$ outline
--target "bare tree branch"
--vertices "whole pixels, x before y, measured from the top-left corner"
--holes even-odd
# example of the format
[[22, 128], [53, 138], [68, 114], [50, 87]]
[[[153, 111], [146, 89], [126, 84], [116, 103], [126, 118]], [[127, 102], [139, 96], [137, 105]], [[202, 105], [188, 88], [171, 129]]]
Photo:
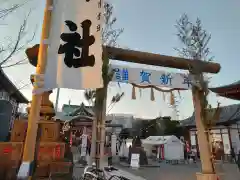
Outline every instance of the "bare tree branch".
[[[2, 45], [0, 48], [0, 55], [2, 56], [0, 62], [0, 68], [5, 68], [23, 64], [25, 64], [25, 58], [23, 62], [23, 60], [19, 60], [15, 62], [9, 63], [15, 55], [16, 55], [26, 48], [27, 45], [34, 39], [35, 35], [36, 29], [34, 31], [32, 37], [31, 37], [28, 39], [26, 39], [26, 34], [27, 36], [26, 30], [27, 22], [31, 12], [31, 9], [24, 19], [22, 24], [21, 24], [17, 33], [17, 35], [16, 39], [13, 40], [11, 37], [5, 37], [5, 41], [6, 40], [10, 41], [6, 44], [8, 45]], [[4, 20], [5, 18], [16, 10], [22, 7], [28, 2], [31, 0], [27, 0], [19, 4], [15, 4], [8, 8], [0, 9], [0, 20]], [[5, 44], [7, 43], [3, 43], [1, 44]], [[24, 41], [24, 42], [21, 41], [25, 40]]]
[[[179, 39], [183, 46], [182, 48], [175, 48], [175, 50], [180, 54], [178, 55], [183, 56], [194, 60], [195, 59], [200, 59], [204, 61], [212, 61], [214, 57], [209, 57], [210, 53], [210, 48], [208, 47], [211, 37], [211, 35], [207, 33], [207, 31], [203, 29], [203, 27], [200, 19], [198, 17], [194, 24], [189, 19], [189, 17], [185, 14], [183, 14], [179, 20], [178, 19], [175, 26], [177, 30], [177, 35]], [[200, 82], [199, 83], [203, 94], [201, 101], [202, 113], [202, 115], [203, 119], [208, 127], [210, 126], [210, 122], [212, 119], [212, 123], [216, 123], [213, 117], [215, 117], [215, 113], [209, 112], [213, 110], [208, 102], [207, 95], [208, 97], [209, 92], [208, 88], [209, 78], [206, 82], [206, 79], [203, 74], [204, 73], [199, 72], [199, 67], [193, 67], [193, 69], [188, 70], [194, 74], [199, 74], [198, 79], [194, 79]], [[214, 112], [218, 113], [219, 107], [219, 103], [218, 106], [214, 111]]]
[[25, 59], [19, 60], [17, 62], [9, 64], [10, 65], [2, 65], [1, 67], [2, 69], [12, 67], [17, 65], [21, 65], [28, 64], [28, 62], [27, 58], [23, 58]]
[[[28, 1], [26, 1], [20, 4], [14, 4], [10, 7], [6, 8], [0, 8], [0, 19], [3, 19], [13, 12], [17, 9], [25, 5]], [[4, 3], [3, 1], [2, 3]], [[5, 1], [6, 3], [6, 0]]]
[[[108, 46], [112, 46], [113, 47], [118, 46], [117, 41], [117, 40], [124, 30], [123, 28], [114, 28], [115, 23], [117, 22], [117, 18], [113, 15], [113, 5], [107, 2], [104, 2], [104, 14], [103, 16], [104, 20], [104, 24], [103, 28], [102, 35], [103, 44]], [[84, 94], [87, 101], [90, 102], [94, 107], [96, 96], [96, 91], [94, 90], [86, 90]], [[123, 95], [122, 95], [119, 100], [115, 102], [110, 102], [112, 103], [108, 106], [115, 104], [120, 101], [120, 100]], [[116, 94], [116, 95], [112, 97], [112, 99], [117, 98], [119, 94]], [[111, 79], [112, 74], [111, 73], [107, 75], [109, 76], [108, 79]], [[108, 73], [108, 71], [106, 72]]]
[[102, 33], [103, 44], [105, 45], [114, 47], [117, 46], [117, 40], [122, 33], [123, 33], [124, 29], [122, 28], [117, 28], [119, 29], [114, 28], [115, 22], [116, 24], [117, 19], [113, 14], [113, 8], [112, 4], [105, 2], [104, 5], [104, 27]]

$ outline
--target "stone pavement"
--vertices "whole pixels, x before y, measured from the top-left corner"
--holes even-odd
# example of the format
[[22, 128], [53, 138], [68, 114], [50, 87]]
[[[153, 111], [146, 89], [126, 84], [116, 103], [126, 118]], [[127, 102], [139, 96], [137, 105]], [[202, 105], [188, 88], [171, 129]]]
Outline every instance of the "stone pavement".
[[[136, 175], [132, 173], [122, 169], [118, 167], [117, 166], [118, 170], [119, 171], [106, 172], [106, 175], [107, 179], [111, 177], [113, 175], [123, 176], [131, 180], [146, 180], [146, 179], [141, 177], [141, 176]], [[78, 179], [82, 176], [84, 169], [84, 168], [77, 166], [75, 166], [73, 172], [73, 178], [74, 176], [77, 180]], [[107, 167], [107, 164], [106, 165]]]
[[[116, 166], [114, 162], [114, 167], [118, 168], [121, 174], [128, 177], [129, 179], [134, 180], [162, 180], [160, 179], [167, 180], [196, 180], [196, 172], [201, 172], [201, 165], [200, 163], [194, 164], [184, 164], [172, 165], [162, 162], [161, 164], [160, 162], [160, 167], [141, 167], [140, 169], [136, 170], [130, 168], [117, 163], [116, 162]], [[240, 174], [236, 164], [223, 163], [222, 170], [224, 172], [224, 176], [220, 177], [220, 180], [240, 180]], [[76, 162], [74, 169], [73, 176], [79, 178], [83, 174], [84, 168], [80, 166]], [[74, 161], [77, 162], [77, 158], [79, 157], [78, 153], [74, 147], [73, 149]], [[105, 157], [105, 162], [107, 162], [106, 158]], [[106, 165], [107, 167], [107, 163], [105, 163]]]
[[[162, 180], [160, 179], [167, 180], [196, 180], [196, 172], [200, 172], [201, 171], [201, 167], [200, 163], [196, 164], [186, 165], [171, 165], [163, 163], [158, 167], [146, 167], [135, 170], [132, 169], [127, 167], [122, 167], [122, 169], [123, 169], [141, 177], [145, 178], [147, 180]], [[224, 176], [220, 177], [220, 180], [239, 180], [240, 178], [240, 174], [237, 168], [236, 164], [231, 164], [225, 163], [227, 164], [223, 164], [223, 170], [225, 174]]]
[[81, 157], [77, 147], [73, 146], [72, 145], [71, 149], [73, 156], [73, 163], [77, 163], [80, 158]]
[[[80, 156], [79, 152], [76, 147], [72, 147], [71, 152], [72, 150], [73, 156], [74, 167], [73, 170], [73, 177], [79, 180], [82, 175], [84, 170], [84, 167], [82, 165], [78, 164], [78, 159], [79, 161]], [[124, 170], [120, 167], [116, 167], [118, 168], [118, 171], [106, 172], [107, 179], [108, 178], [110, 178], [113, 174], [116, 175], [123, 176], [130, 179], [131, 180], [146, 180], [146, 179], [136, 175]], [[104, 167], [107, 167], [107, 159], [105, 156]]]

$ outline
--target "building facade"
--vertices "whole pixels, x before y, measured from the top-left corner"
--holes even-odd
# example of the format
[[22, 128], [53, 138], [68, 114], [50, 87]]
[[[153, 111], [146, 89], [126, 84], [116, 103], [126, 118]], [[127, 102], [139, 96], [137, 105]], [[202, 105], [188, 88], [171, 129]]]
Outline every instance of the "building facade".
[[[240, 104], [235, 104], [233, 105], [226, 106], [220, 107], [220, 113], [219, 118], [214, 126], [211, 127], [210, 131], [209, 138], [213, 146], [216, 144], [222, 144], [224, 149], [224, 154], [229, 156], [231, 154], [231, 150], [232, 148], [237, 155], [240, 150]], [[195, 121], [194, 112], [193, 115], [190, 117], [186, 119], [181, 121], [181, 126], [183, 126], [187, 128], [189, 132], [188, 137], [185, 137], [186, 140], [190, 141], [191, 146], [196, 148], [198, 151], [198, 144], [197, 137], [198, 135], [197, 130], [195, 125]]]
[[110, 120], [111, 120], [111, 124], [120, 124], [124, 127], [122, 128], [129, 128], [129, 129], [133, 127], [134, 120], [134, 116], [130, 114], [109, 114], [108, 116], [107, 114], [107, 119]]
[[19, 104], [26, 104], [29, 102], [28, 101], [17, 88], [8, 78], [2, 70], [0, 68], [0, 120], [1, 118], [0, 125], [0, 141], [7, 141], [9, 132], [11, 129], [13, 125], [14, 121], [17, 117]]
[[[64, 104], [62, 108], [62, 112], [57, 113], [55, 117], [55, 119], [58, 119], [63, 121], [68, 122], [72, 124], [72, 128], [74, 132], [80, 131], [81, 132], [84, 127], [86, 127], [89, 135], [91, 134], [92, 130], [92, 125], [95, 115], [94, 111], [92, 106], [86, 106], [82, 103], [79, 107], [79, 105], [72, 105]], [[120, 124], [118, 124], [118, 123], [120, 119], [115, 116], [111, 115], [107, 116], [106, 117], [106, 131], [110, 133], [112, 133], [119, 134], [122, 129], [124, 125], [123, 125], [125, 121], [121, 121], [123, 122]]]

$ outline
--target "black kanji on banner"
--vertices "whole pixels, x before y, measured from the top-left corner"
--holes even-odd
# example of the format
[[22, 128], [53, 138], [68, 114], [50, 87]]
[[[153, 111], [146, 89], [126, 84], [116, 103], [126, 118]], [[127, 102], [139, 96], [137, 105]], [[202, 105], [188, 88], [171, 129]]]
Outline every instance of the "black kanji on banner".
[[[65, 54], [64, 61], [66, 66], [70, 68], [72, 67], [76, 68], [83, 67], [91, 66], [92, 68], [95, 64], [95, 59], [94, 55], [89, 55], [89, 47], [93, 44], [94, 44], [95, 40], [94, 36], [90, 35], [90, 30], [91, 24], [92, 24], [90, 20], [85, 20], [81, 23], [82, 29], [82, 38], [81, 35], [77, 32], [76, 32], [78, 27], [75, 23], [69, 20], [66, 20], [65, 23], [66, 25], [72, 33], [61, 33], [60, 37], [62, 41], [66, 42], [64, 45], [60, 44], [58, 51], [58, 54]], [[78, 48], [81, 48], [81, 53], [80, 51]], [[74, 58], [74, 56], [76, 57], [78, 58]]]

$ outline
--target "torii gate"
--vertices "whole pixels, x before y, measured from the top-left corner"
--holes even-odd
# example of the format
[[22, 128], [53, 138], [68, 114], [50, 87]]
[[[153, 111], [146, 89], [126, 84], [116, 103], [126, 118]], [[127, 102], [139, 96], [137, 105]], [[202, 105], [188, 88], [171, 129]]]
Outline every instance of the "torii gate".
[[[197, 70], [197, 72], [191, 71], [191, 73], [196, 73], [195, 76], [201, 76], [203, 72], [212, 73], [218, 73], [220, 70], [220, 65], [216, 63], [206, 62], [199, 60], [194, 60], [176, 57], [167, 56], [156, 54], [144, 52], [123, 49], [119, 48], [104, 46], [103, 49], [103, 54], [110, 59], [142, 64], [158, 66], [174, 68], [179, 69], [190, 70]], [[216, 180], [217, 178], [213, 168], [210, 151], [204, 124], [202, 120], [201, 113], [201, 102], [200, 100], [203, 95], [200, 90], [193, 86], [194, 91], [193, 96], [193, 101], [195, 109], [196, 125], [199, 133], [198, 139], [200, 151], [200, 155], [202, 164], [202, 171], [197, 178], [199, 180]], [[51, 12], [48, 7], [52, 5], [52, 0], [47, 0], [46, 9], [44, 17], [44, 24], [43, 28], [41, 44], [39, 49], [33, 48], [28, 49], [27, 55], [29, 60], [32, 61], [38, 57], [42, 59], [46, 59], [46, 54], [47, 46], [44, 42], [44, 39], [48, 39], [49, 32], [49, 28], [47, 24], [50, 20]], [[33, 159], [34, 153], [32, 152], [27, 156], [28, 150], [27, 152], [28, 147], [32, 149], [34, 143], [34, 137], [30, 137], [31, 135], [35, 135], [33, 131], [37, 130], [37, 123], [33, 122], [36, 115], [37, 117], [38, 109], [34, 108], [31, 110], [29, 123], [32, 128], [31, 132], [27, 133], [24, 155], [23, 156], [24, 160], [32, 161]], [[105, 129], [105, 112], [106, 108], [103, 104], [103, 109], [97, 111], [101, 112], [97, 116], [97, 124], [100, 124], [97, 128], [98, 134], [96, 157], [98, 161], [103, 153], [103, 149], [102, 147]], [[38, 74], [44, 74], [45, 62], [38, 62], [37, 71]], [[33, 95], [33, 101], [37, 104], [40, 100], [41, 96], [37, 95]]]

